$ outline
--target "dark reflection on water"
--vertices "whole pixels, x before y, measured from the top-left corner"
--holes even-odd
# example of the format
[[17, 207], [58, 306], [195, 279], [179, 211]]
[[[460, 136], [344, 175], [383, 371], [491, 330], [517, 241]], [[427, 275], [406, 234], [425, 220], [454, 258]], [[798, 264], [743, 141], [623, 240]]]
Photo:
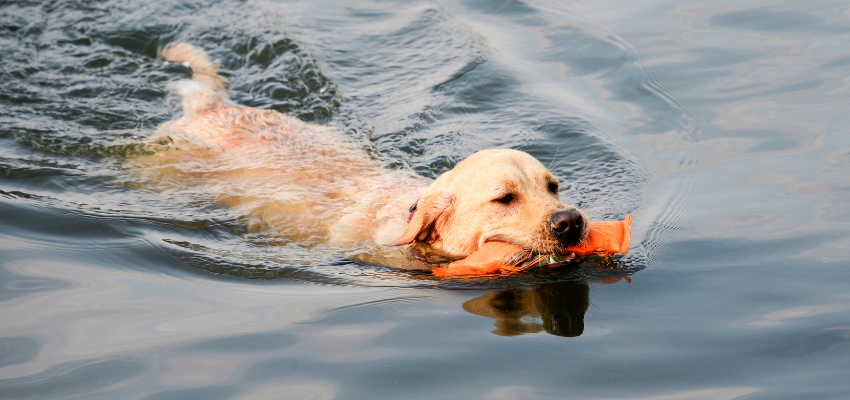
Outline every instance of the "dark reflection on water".
[[573, 337], [580, 336], [584, 330], [584, 316], [589, 304], [589, 286], [585, 283], [562, 282], [551, 284], [543, 284], [532, 289], [518, 289], [488, 293], [463, 303], [463, 309], [470, 313], [495, 319], [496, 328], [493, 333], [503, 336], [513, 336], [544, 331], [556, 336]]
[[764, 8], [724, 13], [712, 17], [709, 21], [710, 25], [758, 31], [791, 32], [808, 32], [822, 34], [840, 34], [850, 32], [850, 28], [846, 26], [826, 23], [823, 19], [805, 13], [781, 11], [774, 11]]
[[168, 400], [191, 399], [208, 399], [212, 400], [233, 398], [233, 396], [239, 393], [238, 388], [227, 385], [220, 385], [201, 388], [177, 389], [166, 390], [157, 392], [143, 398], [145, 400]]
[[18, 382], [14, 385], [10, 385], [8, 380], [0, 380], [0, 397], [7, 399], [30, 398], [66, 397], [78, 396], [95, 393], [135, 378], [146, 372], [151, 366], [149, 362], [136, 358], [116, 358], [105, 360], [93, 360], [65, 363], [54, 366], [41, 373], [30, 377], [24, 382]]
[[4, 337], [0, 339], [0, 367], [3, 367], [28, 362], [34, 359], [39, 352], [41, 347], [37, 340], [29, 337]]
[[270, 351], [291, 346], [297, 343], [297, 338], [290, 334], [284, 333], [272, 333], [270, 334], [249, 334], [196, 342], [189, 345], [176, 348], [177, 351], [196, 352], [232, 352], [237, 353]]
[[2, 278], [2, 292], [0, 292], [0, 301], [9, 300], [21, 296], [41, 291], [48, 291], [60, 289], [67, 286], [67, 282], [55, 279], [41, 278], [37, 279], [20, 277], [3, 270], [0, 274]]
[[842, 326], [843, 327], [824, 328], [803, 336], [792, 337], [779, 340], [763, 352], [766, 356], [781, 357], [795, 357], [828, 353], [847, 353], [850, 348], [850, 327]]

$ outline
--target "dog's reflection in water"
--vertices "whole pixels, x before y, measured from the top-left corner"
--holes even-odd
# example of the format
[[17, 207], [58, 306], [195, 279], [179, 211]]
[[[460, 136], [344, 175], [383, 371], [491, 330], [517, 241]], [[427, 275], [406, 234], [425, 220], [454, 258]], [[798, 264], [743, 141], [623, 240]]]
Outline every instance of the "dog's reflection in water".
[[584, 316], [589, 305], [589, 286], [583, 282], [563, 282], [542, 285], [531, 289], [516, 289], [489, 293], [463, 303], [463, 309], [470, 313], [495, 319], [496, 328], [493, 333], [503, 336], [513, 336], [544, 331], [557, 336], [574, 337], [581, 335], [584, 329]]

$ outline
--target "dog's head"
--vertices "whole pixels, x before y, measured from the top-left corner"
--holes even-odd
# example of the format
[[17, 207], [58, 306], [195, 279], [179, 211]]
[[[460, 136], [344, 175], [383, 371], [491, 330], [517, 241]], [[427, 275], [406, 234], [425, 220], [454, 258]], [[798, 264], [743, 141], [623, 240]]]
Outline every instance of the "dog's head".
[[547, 168], [527, 153], [515, 150], [485, 150], [476, 153], [459, 163], [454, 169], [443, 174], [430, 185], [417, 204], [416, 209], [404, 234], [389, 245], [404, 245], [415, 241], [429, 244], [436, 251], [455, 257], [466, 257], [488, 241], [508, 242], [539, 253], [553, 253], [581, 242], [587, 234], [589, 224], [585, 215], [579, 209], [559, 202], [559, 182]]

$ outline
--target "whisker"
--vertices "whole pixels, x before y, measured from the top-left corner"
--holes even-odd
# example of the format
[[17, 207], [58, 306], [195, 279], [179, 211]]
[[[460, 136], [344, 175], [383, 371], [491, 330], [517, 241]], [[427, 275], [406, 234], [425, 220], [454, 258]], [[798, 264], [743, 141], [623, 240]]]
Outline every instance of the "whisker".
[[579, 244], [580, 245], [584, 245], [594, 237], [594, 235], [598, 235], [600, 233], [592, 231], [588, 231], [588, 233], [585, 237]]
[[551, 170], [555, 168], [558, 168], [556, 167], [562, 163], [562, 162], [566, 160], [567, 159], [563, 159], [560, 161], [554, 166], [550, 168], [549, 169]]
[[553, 157], [553, 158], [550, 162], [549, 166], [547, 166], [547, 169], [551, 170], [551, 166], [553, 162], [554, 162], [558, 155], [560, 146], [560, 143], [558, 143], [558, 145], [556, 149], [556, 153]]

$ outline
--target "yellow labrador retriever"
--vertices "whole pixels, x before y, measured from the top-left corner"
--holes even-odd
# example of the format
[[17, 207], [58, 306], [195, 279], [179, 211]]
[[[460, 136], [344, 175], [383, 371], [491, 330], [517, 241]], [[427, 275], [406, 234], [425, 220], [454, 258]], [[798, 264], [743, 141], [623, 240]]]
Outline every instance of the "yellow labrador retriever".
[[539, 253], [549, 253], [580, 243], [587, 234], [588, 221], [582, 212], [559, 201], [559, 181], [541, 163], [526, 153], [514, 150], [486, 150], [475, 153], [432, 182], [416, 175], [380, 167], [354, 141], [333, 128], [306, 123], [275, 111], [241, 107], [231, 104], [223, 91], [227, 83], [203, 50], [183, 42], [165, 50], [161, 53], [165, 60], [192, 66], [193, 78], [174, 85], [182, 98], [183, 116], [162, 126], [157, 137], [158, 151], [142, 161], [149, 176], [179, 186], [204, 187], [220, 203], [256, 217], [288, 238], [312, 243], [333, 242], [352, 248], [371, 248], [384, 255], [354, 258], [394, 266], [409, 266], [404, 260], [394, 261], [380, 245], [398, 246], [416, 243], [449, 260], [464, 258], [488, 241], [506, 241]]

